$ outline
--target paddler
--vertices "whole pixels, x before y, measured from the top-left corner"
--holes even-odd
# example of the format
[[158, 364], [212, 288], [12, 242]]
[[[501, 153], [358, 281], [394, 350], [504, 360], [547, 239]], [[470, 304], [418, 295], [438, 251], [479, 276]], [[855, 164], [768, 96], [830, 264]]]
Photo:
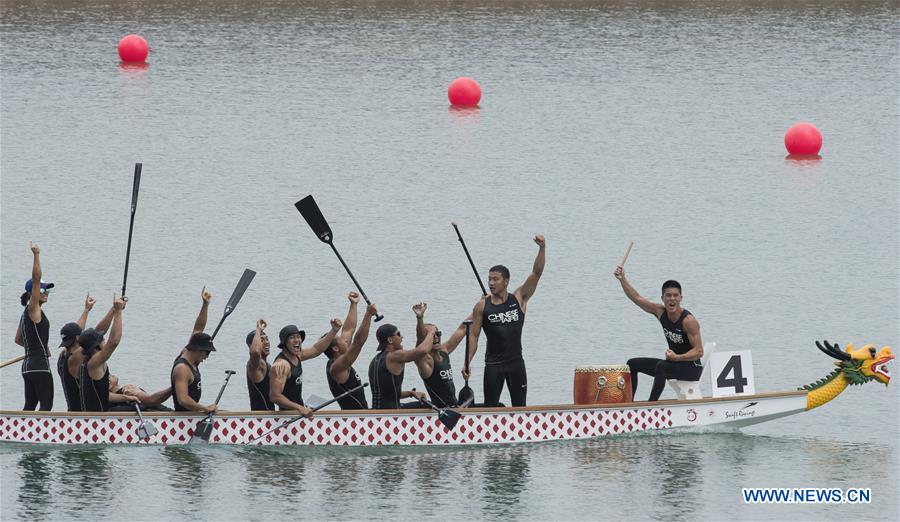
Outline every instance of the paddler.
[[[362, 382], [353, 366], [359, 355], [363, 346], [368, 338], [372, 317], [377, 316], [377, 307], [373, 304], [368, 305], [358, 329], [356, 327], [359, 296], [356, 292], [350, 292], [348, 296], [350, 303], [348, 313], [343, 325], [341, 335], [335, 337], [332, 343], [324, 352], [329, 360], [326, 366], [326, 376], [331, 394], [335, 397], [360, 386]], [[358, 389], [353, 393], [339, 400], [338, 403], [343, 410], [349, 410], [368, 409], [368, 404], [363, 389]]]
[[211, 352], [215, 350], [211, 336], [203, 332], [208, 318], [208, 308], [212, 295], [204, 286], [201, 292], [202, 304], [188, 343], [181, 351], [174, 363], [170, 376], [175, 411], [192, 411], [206, 413], [211, 413], [217, 411], [217, 405], [211, 404], [204, 406], [199, 403], [202, 393], [199, 365], [208, 358]]
[[668, 347], [665, 353], [665, 359], [647, 357], [633, 358], [626, 361], [630, 368], [633, 397], [637, 396], [638, 372], [653, 376], [654, 380], [648, 401], [658, 401], [668, 379], [695, 381], [700, 379], [703, 369], [700, 361], [703, 355], [703, 347], [698, 320], [689, 311], [681, 307], [682, 291], [680, 283], [674, 280], [666, 280], [662, 286], [662, 303], [655, 303], [641, 296], [632, 286], [625, 277], [624, 268], [620, 265], [614, 270], [614, 275], [619, 281], [626, 296], [641, 309], [655, 316], [661, 323]]
[[402, 342], [403, 338], [398, 328], [392, 324], [386, 324], [379, 327], [375, 334], [378, 341], [378, 353], [370, 363], [368, 372], [369, 380], [372, 390], [372, 409], [397, 409], [401, 407], [400, 398], [413, 397], [419, 400], [427, 398], [423, 392], [414, 390], [408, 391], [402, 390], [405, 364], [425, 358], [431, 350], [436, 329], [434, 326], [426, 326], [426, 333], [421, 343], [411, 350], [403, 349]]
[[[57, 363], [57, 369], [62, 385], [67, 405], [67, 411], [74, 412], [82, 411], [79, 378], [80, 367], [83, 361], [83, 350], [77, 339], [85, 328], [89, 314], [95, 303], [95, 299], [88, 293], [85, 300], [83, 311], [77, 322], [66, 323], [59, 332], [62, 338], [60, 346], [64, 348], [60, 353]], [[104, 335], [111, 325], [115, 311], [115, 307], [111, 306], [108, 312], [94, 328], [97, 331]]]
[[[417, 368], [432, 402], [439, 408], [458, 406], [458, 402], [449, 356], [465, 337], [465, 321], [461, 324], [445, 342], [441, 343], [442, 333], [434, 324], [424, 322], [424, 315], [427, 309], [427, 303], [421, 302], [413, 306], [417, 322], [417, 342], [421, 343], [427, 333], [427, 327], [432, 326], [435, 330], [430, 351], [426, 356], [416, 361]], [[471, 321], [471, 313], [466, 319]]]
[[40, 246], [32, 242], [30, 248], [33, 255], [32, 277], [25, 282], [25, 291], [20, 298], [21, 303], [25, 308], [16, 330], [15, 343], [25, 348], [25, 357], [21, 369], [25, 391], [25, 402], [23, 410], [30, 411], [37, 409], [44, 411], [53, 410], [54, 386], [50, 368], [49, 321], [41, 307], [47, 302], [50, 289], [54, 288], [54, 283], [48, 283], [41, 280], [42, 274], [40, 259]]
[[171, 411], [171, 409], [163, 404], [172, 394], [171, 386], [153, 393], [148, 393], [142, 388], [134, 384], [120, 384], [118, 376], [110, 374], [109, 382], [110, 398], [110, 411], [133, 411], [133, 403], [138, 402], [142, 410], [161, 411]]
[[306, 333], [295, 325], [288, 325], [282, 328], [279, 334], [281, 352], [276, 358], [270, 369], [270, 400], [282, 410], [293, 410], [311, 419], [313, 411], [304, 404], [302, 397], [303, 370], [302, 361], [317, 357], [331, 344], [342, 324], [341, 319], [335, 318], [330, 321], [331, 327], [330, 331], [308, 348], [302, 348], [302, 343], [305, 339]]
[[256, 329], [248, 333], [245, 340], [249, 350], [249, 359], [246, 366], [247, 382], [251, 411], [275, 411], [275, 406], [269, 397], [270, 383], [270, 378], [269, 374], [271, 366], [267, 359], [270, 352], [270, 343], [265, 331], [267, 324], [264, 319], [258, 319]]
[[[526, 406], [527, 374], [522, 352], [521, 341], [526, 309], [529, 300], [533, 296], [545, 266], [545, 237], [537, 234], [533, 239], [539, 248], [532, 270], [523, 284], [512, 293], [508, 292], [511, 272], [503, 265], [495, 265], [489, 270], [488, 283], [490, 294], [479, 300], [473, 311], [473, 323], [471, 329], [471, 351], [469, 362], [473, 359], [477, 350], [479, 336], [483, 328], [487, 339], [484, 375], [484, 402], [486, 406], [498, 406], [501, 393], [505, 382], [508, 389], [512, 406]], [[462, 375], [469, 377], [464, 366]]]
[[104, 341], [104, 334], [92, 328], [85, 329], [78, 337], [78, 343], [81, 347], [83, 360], [78, 375], [78, 381], [81, 394], [81, 412], [104, 412], [109, 410], [109, 368], [107, 362], [116, 349], [120, 342], [122, 333], [123, 313], [127, 301], [127, 297], [114, 296], [113, 306], [114, 312], [109, 338]]

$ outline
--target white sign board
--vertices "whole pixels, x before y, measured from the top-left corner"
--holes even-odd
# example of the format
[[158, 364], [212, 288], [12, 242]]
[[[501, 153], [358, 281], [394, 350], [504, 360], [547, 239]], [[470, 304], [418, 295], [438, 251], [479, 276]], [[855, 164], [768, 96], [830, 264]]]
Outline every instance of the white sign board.
[[711, 379], [712, 397], [723, 397], [741, 395], [755, 395], [755, 389], [753, 371], [752, 356], [750, 350], [725, 352], [717, 351], [713, 353], [708, 361], [708, 373]]

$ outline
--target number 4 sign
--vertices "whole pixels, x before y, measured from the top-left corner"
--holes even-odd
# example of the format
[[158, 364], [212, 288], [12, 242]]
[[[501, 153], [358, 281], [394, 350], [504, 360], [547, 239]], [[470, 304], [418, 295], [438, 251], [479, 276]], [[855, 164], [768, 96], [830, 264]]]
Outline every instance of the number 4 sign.
[[722, 397], [740, 395], [755, 395], [752, 358], [750, 350], [745, 351], [717, 352], [712, 354], [708, 363], [710, 376], [712, 381], [711, 385], [713, 397]]

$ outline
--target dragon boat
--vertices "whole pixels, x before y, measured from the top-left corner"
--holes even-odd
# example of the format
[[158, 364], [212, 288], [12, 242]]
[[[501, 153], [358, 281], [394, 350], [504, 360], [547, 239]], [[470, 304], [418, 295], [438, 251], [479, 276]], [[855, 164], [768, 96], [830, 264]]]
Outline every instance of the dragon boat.
[[[821, 406], [835, 398], [849, 386], [874, 381], [887, 385], [891, 379], [888, 364], [894, 359], [890, 347], [863, 346], [857, 349], [850, 345], [843, 350], [826, 342], [816, 345], [835, 360], [836, 369], [820, 380], [794, 391], [725, 397], [610, 404], [581, 404], [496, 408], [469, 408], [453, 410], [461, 416], [451, 430], [432, 410], [406, 410], [321, 411], [311, 420], [303, 419], [277, 430], [291, 415], [281, 413], [245, 412], [220, 412], [215, 417], [209, 442], [213, 444], [274, 446], [416, 446], [475, 445], [585, 439], [611, 435], [702, 426], [744, 427], [803, 412]], [[69, 413], [0, 411], [0, 442], [56, 444], [140, 444], [179, 445], [188, 443], [204, 415], [172, 412], [146, 413], [141, 417], [134, 413]]]

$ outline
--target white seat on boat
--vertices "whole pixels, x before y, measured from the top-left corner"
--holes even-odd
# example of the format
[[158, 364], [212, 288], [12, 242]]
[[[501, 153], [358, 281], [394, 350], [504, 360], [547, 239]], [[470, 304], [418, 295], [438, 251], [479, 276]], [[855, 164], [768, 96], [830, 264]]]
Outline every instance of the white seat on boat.
[[696, 381], [689, 381], [672, 379], [668, 380], [668, 384], [673, 390], [679, 400], [692, 399], [700, 399], [703, 397], [700, 389], [700, 383], [703, 377], [706, 372], [707, 362], [710, 356], [716, 348], [716, 342], [708, 342], [704, 343], [703, 354], [701, 361], [703, 369], [699, 379]]

